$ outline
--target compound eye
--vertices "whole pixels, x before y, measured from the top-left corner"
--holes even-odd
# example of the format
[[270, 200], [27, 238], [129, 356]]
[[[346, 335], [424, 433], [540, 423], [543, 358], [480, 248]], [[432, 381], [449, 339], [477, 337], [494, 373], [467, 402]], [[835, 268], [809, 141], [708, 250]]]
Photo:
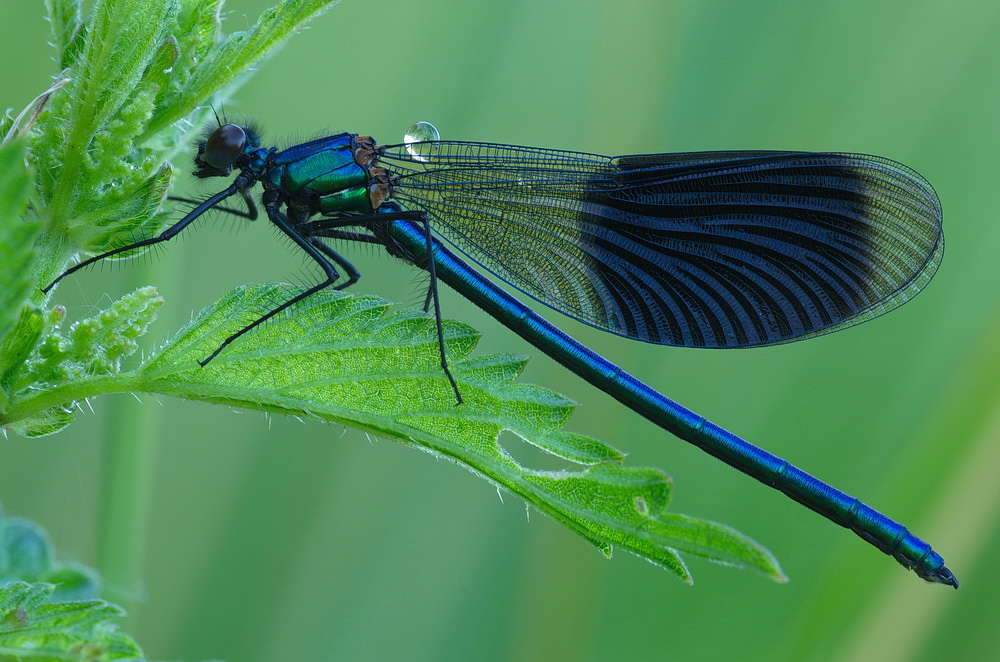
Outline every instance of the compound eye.
[[246, 133], [242, 127], [232, 124], [226, 124], [213, 131], [206, 142], [202, 160], [210, 166], [219, 170], [229, 170], [234, 162], [242, 153], [247, 141]]

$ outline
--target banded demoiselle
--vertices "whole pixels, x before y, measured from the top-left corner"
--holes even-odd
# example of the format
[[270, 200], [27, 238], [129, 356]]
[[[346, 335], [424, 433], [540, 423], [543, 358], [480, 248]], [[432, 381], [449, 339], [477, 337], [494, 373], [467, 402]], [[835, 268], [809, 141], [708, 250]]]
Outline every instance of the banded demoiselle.
[[[723, 151], [606, 157], [592, 154], [477, 142], [439, 141], [431, 124], [415, 123], [403, 144], [379, 146], [372, 138], [343, 133], [286, 148], [262, 147], [258, 133], [250, 127], [222, 122], [198, 147], [194, 174], [200, 178], [236, 176], [230, 186], [205, 200], [160, 234], [83, 260], [54, 281], [98, 260], [171, 239], [205, 212], [238, 193], [248, 205], [246, 212], [224, 209], [253, 219], [259, 213], [248, 191], [260, 182], [266, 216], [322, 268], [326, 278], [230, 336], [203, 364], [230, 343], [275, 314], [325, 287], [346, 288], [359, 280], [359, 270], [322, 240], [331, 238], [382, 245], [392, 254], [430, 272], [427, 308], [433, 303], [440, 335], [439, 278], [560, 363], [654, 423], [855, 533], [928, 581], [958, 587], [958, 581], [931, 546], [888, 517], [672, 401], [566, 335], [485, 277], [481, 269], [559, 312], [608, 332], [651, 343], [690, 347], [753, 347], [801, 340], [868, 321], [908, 301], [931, 279], [942, 257], [941, 207], [932, 186], [912, 169], [885, 158], [859, 154], [768, 151]], [[438, 234], [478, 265], [470, 266], [437, 239]], [[460, 389], [448, 369], [442, 340], [442, 365], [461, 403]]]

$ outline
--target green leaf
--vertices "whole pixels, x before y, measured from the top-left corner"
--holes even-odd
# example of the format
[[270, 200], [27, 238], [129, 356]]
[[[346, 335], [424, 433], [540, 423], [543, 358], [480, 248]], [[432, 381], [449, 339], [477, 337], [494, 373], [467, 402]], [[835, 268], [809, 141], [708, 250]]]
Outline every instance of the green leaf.
[[686, 570], [676, 552], [686, 552], [738, 567], [755, 567], [778, 579], [782, 578], [776, 562], [770, 554], [751, 540], [726, 526], [685, 516], [666, 512], [670, 496], [670, 479], [657, 469], [597, 465], [578, 475], [570, 475], [538, 472], [527, 476], [526, 480], [547, 496], [564, 513], [566, 522], [571, 528], [580, 523], [579, 512], [591, 512], [590, 521], [580, 533], [590, 538], [598, 530], [601, 542], [615, 543], [686, 578]]
[[[204, 99], [240, 81], [241, 75], [259, 62], [310, 20], [327, 10], [337, 0], [284, 0], [276, 6], [263, 12], [253, 26], [246, 31], [233, 33], [219, 46], [206, 53], [204, 60], [197, 58], [198, 65], [183, 88], [166, 97], [144, 135], [148, 136], [161, 130], [180, 119], [191, 110], [191, 99]], [[191, 12], [191, 24], [199, 29], [188, 33], [193, 38], [192, 45], [196, 47], [206, 43], [208, 34], [214, 36], [219, 3], [203, 1], [195, 4], [198, 11]]]
[[0, 577], [10, 577], [28, 579], [37, 579], [48, 573], [52, 565], [50, 542], [42, 529], [30, 521], [17, 518], [12, 518], [5, 521], [0, 528]]
[[21, 313], [21, 307], [28, 298], [32, 285], [31, 266], [35, 258], [33, 245], [41, 224], [23, 219], [31, 184], [30, 174], [25, 165], [24, 145], [17, 140], [0, 147], [0, 284], [0, 340], [0, 345], [13, 329]]
[[0, 509], [0, 586], [14, 581], [45, 582], [58, 586], [54, 595], [58, 600], [81, 599], [90, 599], [96, 596], [99, 588], [99, 580], [93, 571], [77, 564], [64, 564], [55, 560], [55, 554], [48, 536], [42, 528], [29, 520], [18, 518], [6, 518]]
[[30, 438], [46, 436], [60, 431], [72, 423], [75, 418], [75, 410], [68, 406], [54, 406], [43, 411], [32, 414], [23, 418], [18, 418], [2, 425], [4, 427], [19, 435]]
[[[27, 369], [27, 363], [47, 328], [47, 321], [41, 310], [26, 306], [21, 308], [21, 316], [18, 322], [0, 345], [0, 412], [4, 412], [9, 404], [9, 394], [21, 389], [17, 386], [19, 378]], [[57, 316], [62, 309], [57, 309]]]
[[[48, 224], [46, 236], [39, 241], [47, 258], [37, 276], [47, 283], [61, 270], [70, 256], [81, 250], [93, 251], [101, 239], [116, 238], [127, 232], [154, 232], [161, 219], [156, 214], [169, 180], [169, 170], [158, 153], [134, 142], [153, 114], [158, 86], [142, 80], [178, 10], [174, 1], [98, 0], [94, 5], [85, 31], [80, 23], [67, 47], [74, 49], [72, 56], [63, 55], [67, 68], [32, 131], [31, 161], [37, 171], [38, 213]], [[64, 34], [78, 17], [77, 5], [51, 0], [49, 7], [57, 35]]]
[[[757, 544], [728, 527], [666, 512], [670, 491], [669, 479], [657, 470], [619, 466], [623, 455], [603, 442], [561, 430], [574, 406], [564, 398], [540, 387], [514, 383], [524, 364], [523, 358], [502, 355], [468, 359], [479, 334], [464, 324], [448, 322], [444, 328], [450, 365], [465, 402], [459, 406], [441, 369], [433, 319], [408, 311], [389, 313], [389, 304], [380, 299], [329, 293], [315, 295], [229, 346], [204, 368], [198, 362], [211, 354], [227, 337], [297, 292], [280, 286], [238, 287], [194, 320], [128, 378], [131, 388], [248, 408], [308, 416], [364, 429], [454, 460], [470, 468], [574, 530], [610, 555], [611, 545], [619, 545], [691, 581], [677, 551], [684, 551], [732, 565], [755, 568], [777, 579], [783, 578], [774, 558]], [[505, 429], [557, 457], [579, 464], [578, 470], [541, 471], [519, 465], [499, 442]]]
[[168, 35], [161, 43], [147, 69], [144, 80], [155, 86], [158, 92], [158, 100], [166, 96], [170, 88], [174, 76], [172, 75], [175, 68], [179, 66], [180, 49], [177, 38], [173, 35]]
[[136, 340], [144, 334], [163, 301], [154, 288], [145, 286], [123, 297], [96, 315], [73, 324], [65, 335], [56, 328], [61, 312], [58, 308], [50, 313], [49, 325], [34, 323], [35, 317], [28, 318], [33, 324], [24, 326], [44, 337], [39, 341], [26, 333], [25, 345], [31, 340], [37, 343], [37, 350], [23, 368], [7, 378], [10, 403], [6, 412], [0, 409], [0, 424], [24, 436], [37, 437], [54, 433], [68, 425], [74, 418], [74, 401], [79, 398], [62, 399], [57, 396], [50, 406], [20, 413], [15, 410], [18, 399], [43, 403], [52, 391], [43, 389], [83, 387], [102, 376], [118, 374], [122, 361], [139, 349]]
[[79, 69], [79, 83], [82, 87], [81, 107], [85, 105], [90, 113], [86, 116], [77, 115], [85, 136], [95, 134], [91, 129], [105, 125], [108, 119], [117, 114], [130, 98], [120, 92], [134, 89], [149, 65], [155, 48], [161, 41], [165, 30], [178, 10], [176, 0], [97, 0], [91, 13], [90, 27]]
[[[166, 197], [171, 175], [171, 168], [165, 162], [154, 175], [131, 190], [119, 191], [105, 199], [101, 207], [77, 217], [69, 229], [73, 243], [88, 252], [94, 253], [134, 242], [136, 237], [153, 236], [168, 213], [160, 211], [160, 205]], [[126, 255], [132, 258], [139, 253], [130, 251]]]
[[52, 600], [61, 602], [93, 599], [97, 596], [101, 583], [97, 572], [92, 569], [76, 563], [58, 563], [50, 571], [39, 579], [56, 587]]
[[[562, 430], [574, 407], [567, 399], [543, 388], [514, 382], [524, 366], [523, 357], [504, 355], [469, 357], [480, 335], [464, 323], [444, 323], [447, 357], [465, 403], [460, 406], [441, 369], [435, 322], [425, 314], [407, 310], [391, 312], [388, 302], [372, 297], [321, 291], [230, 344], [203, 368], [200, 364], [233, 334], [302, 290], [279, 285], [235, 288], [183, 328], [156, 353], [131, 372], [100, 374], [93, 366], [47, 391], [27, 392], [12, 407], [11, 418], [40, 421], [71, 410], [74, 400], [94, 394], [133, 391], [151, 392], [257, 410], [290, 414], [350, 425], [456, 461], [511, 492], [578, 533], [609, 556], [615, 544], [691, 580], [678, 552], [687, 552], [730, 565], [753, 568], [781, 581], [783, 577], [775, 559], [756, 543], [727, 527], [668, 512], [670, 480], [659, 470], [621, 466], [622, 454], [603, 442]], [[506, 430], [576, 468], [545, 472], [517, 462], [499, 441]], [[87, 342], [64, 341], [41, 354], [51, 357], [39, 370], [71, 370], [90, 355], [75, 349], [107, 344], [108, 331], [84, 333]], [[120, 303], [137, 332], [152, 316], [154, 292], [140, 291]]]
[[177, 23], [177, 30], [176, 37], [183, 46], [179, 46], [186, 54], [189, 60], [197, 64], [203, 62], [220, 40], [222, 32], [221, 18], [222, 0], [191, 0], [183, 5]]
[[82, 27], [79, 0], [46, 0], [45, 4], [50, 25], [52, 30], [53, 44], [57, 50], [57, 54], [63, 67], [67, 67], [72, 60], [71, 51], [71, 44], [80, 40]]
[[[135, 126], [128, 108], [141, 99], [136, 94], [136, 87], [153, 56], [171, 16], [176, 14], [176, 3], [163, 0], [152, 2], [141, 0], [98, 0], [94, 6], [84, 46], [68, 83], [51, 103], [52, 118], [58, 118], [60, 126], [52, 127], [64, 140], [60, 143], [49, 143], [45, 160], [39, 164], [57, 178], [43, 190], [56, 218], [71, 218], [81, 211], [91, 211], [81, 205], [81, 195], [95, 187], [100, 194], [100, 178], [108, 168], [115, 168], [116, 164], [91, 152], [92, 144], [112, 122], [123, 122], [117, 117], [126, 116], [132, 121], [132, 135], [137, 135], [142, 127]], [[86, 176], [88, 172], [97, 173], [98, 181]]]
[[119, 607], [100, 600], [56, 603], [49, 602], [55, 588], [52, 584], [18, 582], [0, 588], [0, 659], [9, 660], [48, 662], [58, 660], [99, 661], [122, 660], [142, 660], [143, 654], [137, 643], [108, 621], [125, 615]]
[[0, 116], [0, 145], [5, 145], [8, 141], [8, 135], [14, 127], [14, 122], [13, 109], [7, 108]]

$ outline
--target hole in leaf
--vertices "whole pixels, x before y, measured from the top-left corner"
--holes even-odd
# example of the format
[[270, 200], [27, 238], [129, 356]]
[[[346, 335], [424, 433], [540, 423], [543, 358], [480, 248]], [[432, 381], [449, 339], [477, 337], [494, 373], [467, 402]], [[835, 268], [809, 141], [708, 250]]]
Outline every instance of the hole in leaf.
[[647, 502], [645, 498], [641, 496], [635, 496], [633, 500], [634, 506], [637, 512], [644, 517], [649, 515], [649, 507]]
[[580, 471], [581, 465], [561, 457], [527, 442], [520, 436], [508, 430], [503, 430], [499, 436], [498, 443], [520, 466], [531, 469], [546, 471]]

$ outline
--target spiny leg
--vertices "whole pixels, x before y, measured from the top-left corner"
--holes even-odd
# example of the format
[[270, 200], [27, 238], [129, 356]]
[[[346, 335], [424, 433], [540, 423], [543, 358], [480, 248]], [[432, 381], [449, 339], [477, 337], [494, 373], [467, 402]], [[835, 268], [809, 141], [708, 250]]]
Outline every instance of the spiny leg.
[[[326, 280], [296, 295], [233, 334], [226, 338], [213, 353], [199, 362], [204, 367], [231, 343], [264, 322], [302, 300], [332, 285], [339, 276], [335, 266], [323, 255], [310, 238], [300, 233], [277, 208], [275, 204], [265, 202], [265, 209], [270, 220], [314, 260], [320, 265], [326, 275]], [[354, 267], [341, 256], [330, 249], [327, 253], [350, 274], [360, 276]]]
[[429, 285], [428, 289], [423, 306], [424, 313], [429, 312], [429, 308], [431, 304], [433, 297], [433, 290]]
[[[438, 341], [442, 368], [446, 374], [454, 390], [458, 404], [462, 404], [463, 400], [453, 377], [447, 365], [443, 332], [441, 309], [433, 250], [433, 244], [429, 221], [425, 215], [421, 213], [425, 236], [428, 259], [427, 269], [430, 275], [429, 295], [433, 300], [435, 321], [437, 329]], [[427, 312], [427, 303], [425, 299], [424, 311]]]
[[313, 245], [328, 257], [336, 262], [343, 270], [347, 276], [347, 280], [343, 283], [334, 286], [333, 289], [338, 290], [342, 290], [356, 283], [360, 279], [361, 274], [355, 266], [345, 258], [317, 238], [309, 238]]
[[383, 244], [391, 254], [414, 263], [412, 257], [389, 245], [376, 233], [371, 235], [344, 230], [346, 226], [356, 226], [377, 228], [379, 224], [384, 224], [394, 220], [410, 219], [420, 222], [424, 228], [429, 259], [426, 265], [417, 265], [427, 270], [430, 275], [430, 283], [423, 311], [429, 312], [429, 303], [433, 301], [434, 313], [441, 367], [453, 389], [458, 404], [463, 404], [463, 398], [448, 365], [445, 347], [441, 309], [438, 293], [438, 284], [432, 252], [433, 245], [429, 222], [425, 213], [418, 211], [407, 211], [394, 204], [388, 203], [381, 206], [383, 211], [369, 215], [341, 217], [311, 221], [298, 226], [304, 235]]
[[87, 266], [104, 259], [139, 248], [153, 245], [170, 240], [210, 208], [241, 190], [239, 186], [239, 179], [228, 188], [214, 195], [200, 204], [179, 221], [156, 236], [113, 249], [87, 259], [67, 269], [41, 291], [47, 294], [54, 286], [64, 278]]
[[[256, 220], [259, 216], [257, 208], [248, 189], [239, 190], [247, 206], [246, 211], [236, 209], [220, 205], [213, 208], [218, 211], [227, 213], [250, 220]], [[167, 199], [172, 201], [183, 202], [197, 205], [202, 202], [196, 199], [177, 196], [168, 196]]]

